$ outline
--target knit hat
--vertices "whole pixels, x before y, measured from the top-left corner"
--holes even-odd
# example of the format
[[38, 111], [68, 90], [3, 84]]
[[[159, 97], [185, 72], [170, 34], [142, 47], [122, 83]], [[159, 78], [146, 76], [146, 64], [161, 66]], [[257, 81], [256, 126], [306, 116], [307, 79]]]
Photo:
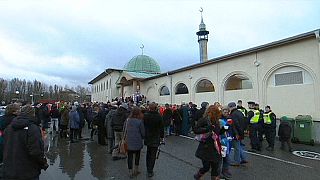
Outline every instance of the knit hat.
[[28, 105], [26, 105], [22, 107], [20, 111], [20, 116], [34, 117], [35, 115], [35, 110], [32, 106]]
[[236, 103], [234, 102], [230, 102], [228, 105], [229, 109], [230, 108], [236, 107]]
[[119, 106], [127, 110], [128, 109], [128, 105], [125, 103], [123, 103]]
[[208, 102], [202, 102], [201, 105], [202, 108], [206, 108], [209, 104]]

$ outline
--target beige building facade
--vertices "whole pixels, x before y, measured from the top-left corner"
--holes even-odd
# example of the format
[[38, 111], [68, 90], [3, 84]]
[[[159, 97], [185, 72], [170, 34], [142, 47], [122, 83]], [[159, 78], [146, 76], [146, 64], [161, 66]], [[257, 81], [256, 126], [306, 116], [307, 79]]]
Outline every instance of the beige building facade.
[[125, 70], [108, 69], [89, 83], [92, 84], [92, 101], [106, 102], [115, 97], [124, 96], [130, 96], [138, 92], [146, 96], [147, 100], [157, 102], [161, 104], [177, 104], [193, 102], [199, 106], [204, 100], [211, 104], [218, 102], [224, 104], [241, 99], [243, 102], [252, 101], [258, 102], [261, 107], [269, 105], [278, 117], [284, 116], [295, 117], [298, 115], [311, 115], [314, 120], [315, 129], [314, 134], [316, 141], [320, 141], [320, 72], [320, 45], [319, 30], [309, 32], [249, 49], [213, 59], [207, 61], [164, 73], [156, 73], [142, 77], [138, 77]]

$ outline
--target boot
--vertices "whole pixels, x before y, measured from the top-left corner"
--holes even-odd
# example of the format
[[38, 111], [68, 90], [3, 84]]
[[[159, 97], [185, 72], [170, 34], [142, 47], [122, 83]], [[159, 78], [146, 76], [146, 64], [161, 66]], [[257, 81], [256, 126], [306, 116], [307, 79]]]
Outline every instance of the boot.
[[233, 176], [232, 175], [228, 169], [223, 169], [221, 175], [222, 173], [222, 175], [225, 179], [229, 179]]
[[129, 177], [131, 180], [134, 176], [132, 169], [129, 169]]
[[203, 175], [204, 174], [199, 173], [201, 172], [196, 172], [198, 173], [194, 174], [194, 179], [196, 180], [200, 180]]
[[133, 174], [135, 176], [139, 175], [141, 172], [139, 170], [139, 166], [135, 165], [134, 167]]
[[211, 180], [220, 180], [220, 177], [218, 176], [211, 176]]

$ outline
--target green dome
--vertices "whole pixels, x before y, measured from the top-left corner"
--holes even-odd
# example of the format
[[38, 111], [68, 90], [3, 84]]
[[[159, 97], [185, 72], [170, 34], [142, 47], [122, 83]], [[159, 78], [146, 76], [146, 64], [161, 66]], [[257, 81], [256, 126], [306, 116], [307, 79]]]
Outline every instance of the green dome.
[[125, 65], [124, 69], [128, 71], [139, 72], [143, 72], [156, 73], [160, 73], [160, 67], [158, 63], [153, 59], [150, 57], [146, 55], [139, 55], [134, 57]]

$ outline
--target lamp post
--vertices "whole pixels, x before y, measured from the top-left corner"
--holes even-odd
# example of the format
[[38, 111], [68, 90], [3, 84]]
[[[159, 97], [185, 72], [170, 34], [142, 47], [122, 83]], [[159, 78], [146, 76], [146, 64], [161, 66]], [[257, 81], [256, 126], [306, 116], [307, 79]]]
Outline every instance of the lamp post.
[[20, 93], [17, 89], [15, 92], [17, 98], [17, 102], [19, 99], [19, 93]]
[[34, 95], [32, 94], [30, 94], [31, 99], [31, 103], [34, 104]]

